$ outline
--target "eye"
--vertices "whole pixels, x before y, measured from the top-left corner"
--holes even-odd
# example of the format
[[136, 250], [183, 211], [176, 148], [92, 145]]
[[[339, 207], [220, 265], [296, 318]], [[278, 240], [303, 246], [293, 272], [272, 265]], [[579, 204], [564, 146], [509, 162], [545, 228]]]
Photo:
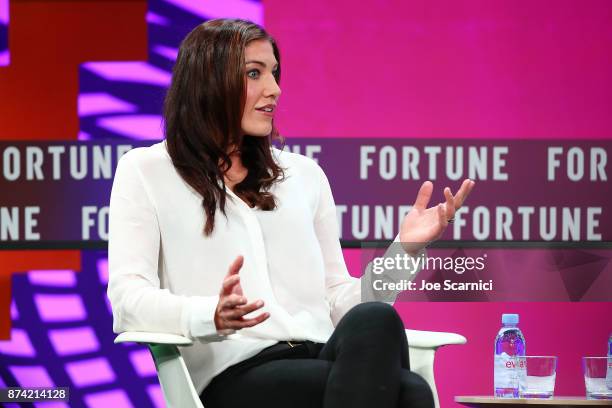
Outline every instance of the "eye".
[[249, 78], [256, 79], [259, 77], [260, 73], [259, 69], [252, 69], [247, 72], [247, 75]]

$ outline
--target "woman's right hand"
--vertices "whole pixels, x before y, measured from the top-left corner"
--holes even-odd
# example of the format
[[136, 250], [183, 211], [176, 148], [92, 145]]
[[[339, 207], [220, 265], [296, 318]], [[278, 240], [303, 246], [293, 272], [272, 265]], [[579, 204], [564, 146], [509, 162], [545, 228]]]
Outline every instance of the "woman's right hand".
[[247, 303], [247, 299], [244, 297], [240, 283], [240, 279], [239, 272], [245, 259], [239, 255], [229, 268], [228, 273], [224, 279], [220, 293], [219, 300], [215, 313], [214, 320], [217, 330], [238, 330], [247, 327], [252, 327], [264, 321], [271, 315], [266, 312], [259, 315], [253, 318], [246, 319], [242, 316], [261, 308], [264, 304], [263, 300], [258, 300], [251, 303]]

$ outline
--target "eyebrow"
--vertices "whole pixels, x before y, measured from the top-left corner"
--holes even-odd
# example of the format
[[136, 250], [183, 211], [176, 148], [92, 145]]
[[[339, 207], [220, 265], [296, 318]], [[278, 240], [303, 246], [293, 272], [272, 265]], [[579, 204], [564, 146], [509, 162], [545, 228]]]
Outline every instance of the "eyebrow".
[[[246, 61], [245, 65], [246, 64], [249, 64], [254, 63], [263, 66], [265, 69], [266, 65], [264, 62], [256, 60], [249, 60], [251, 61]], [[278, 63], [276, 63], [275, 66], [275, 68], [278, 68]]]

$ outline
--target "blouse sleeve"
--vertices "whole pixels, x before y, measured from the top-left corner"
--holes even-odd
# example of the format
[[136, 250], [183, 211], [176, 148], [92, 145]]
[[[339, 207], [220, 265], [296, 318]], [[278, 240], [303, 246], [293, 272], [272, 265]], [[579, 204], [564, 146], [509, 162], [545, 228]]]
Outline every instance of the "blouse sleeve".
[[[314, 222], [316, 235], [317, 235], [323, 256], [325, 266], [327, 299], [330, 305], [332, 322], [336, 325], [345, 313], [360, 302], [374, 300], [394, 301], [400, 291], [373, 291], [372, 279], [376, 276], [372, 274], [372, 263], [368, 264], [362, 277], [358, 278], [351, 277], [345, 264], [339, 240], [339, 232], [335, 204], [329, 182], [323, 170], [319, 167], [320, 181], [320, 193]], [[383, 256], [393, 256], [397, 252], [405, 253], [399, 244], [399, 234]], [[390, 274], [385, 275], [383, 279], [396, 282], [400, 279], [407, 278], [403, 272], [401, 276]], [[417, 268], [413, 274], [409, 276], [408, 280], [413, 280], [420, 268]]]
[[218, 333], [214, 323], [214, 315], [219, 296], [204, 297], [200, 296], [189, 297], [172, 294], [168, 289], [161, 289], [158, 273], [158, 262], [160, 254], [160, 230], [155, 210], [144, 186], [142, 175], [132, 159], [132, 152], [128, 152], [118, 162], [111, 194], [109, 214], [109, 280], [107, 293], [112, 307], [114, 332], [137, 331], [158, 332], [179, 334], [193, 339], [200, 338], [209, 341], [222, 340], [225, 333]]

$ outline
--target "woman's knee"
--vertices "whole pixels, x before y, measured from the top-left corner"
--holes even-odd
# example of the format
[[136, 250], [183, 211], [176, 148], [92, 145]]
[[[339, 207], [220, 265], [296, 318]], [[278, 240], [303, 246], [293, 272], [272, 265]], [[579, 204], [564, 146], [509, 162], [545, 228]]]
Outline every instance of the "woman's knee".
[[403, 369], [400, 384], [400, 401], [399, 408], [434, 408], [435, 405], [432, 391], [427, 382], [419, 375], [413, 372]]
[[401, 318], [393, 306], [382, 302], [365, 302], [355, 306], [349, 311], [345, 317], [348, 320], [354, 320], [364, 324], [379, 326], [387, 331], [400, 330], [404, 330], [404, 326]]

